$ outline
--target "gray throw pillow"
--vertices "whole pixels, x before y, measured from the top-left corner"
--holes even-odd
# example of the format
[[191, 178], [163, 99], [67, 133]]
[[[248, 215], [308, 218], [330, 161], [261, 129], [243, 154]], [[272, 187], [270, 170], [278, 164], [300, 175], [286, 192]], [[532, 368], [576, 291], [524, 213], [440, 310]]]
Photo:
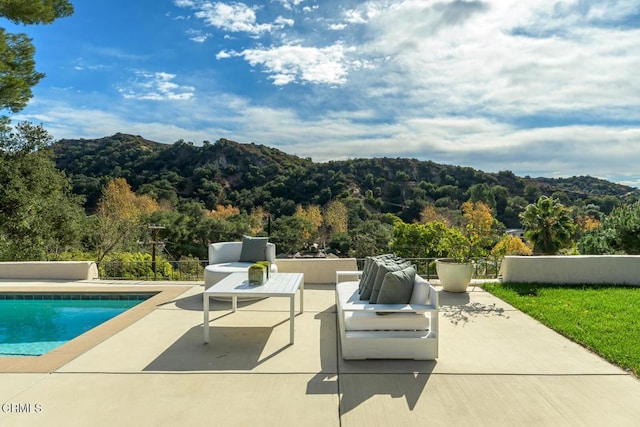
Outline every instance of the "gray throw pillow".
[[377, 304], [406, 304], [410, 302], [414, 286], [416, 274], [415, 266], [411, 266], [402, 270], [387, 273], [384, 278], [377, 299]]
[[362, 294], [363, 288], [368, 279], [370, 275], [371, 266], [374, 262], [374, 261], [373, 257], [366, 257], [364, 263], [364, 265], [362, 271], [362, 275], [359, 284], [359, 290], [360, 294]]
[[369, 300], [371, 296], [374, 284], [376, 279], [379, 266], [387, 260], [386, 256], [379, 256], [375, 257], [371, 257], [371, 262], [367, 271], [367, 276], [361, 282], [360, 300]]
[[395, 259], [387, 259], [382, 262], [379, 266], [373, 284], [372, 289], [369, 300], [370, 303], [377, 303], [377, 300], [380, 289], [385, 276], [387, 273], [401, 270], [410, 266], [411, 264], [409, 261], [401, 260], [393, 258]]
[[365, 300], [369, 299], [370, 294], [377, 271], [378, 261], [391, 258], [394, 255], [390, 254], [384, 254], [386, 255], [381, 255], [366, 257], [365, 260], [362, 272], [362, 276], [359, 285], [360, 299]]
[[242, 247], [239, 262], [247, 262], [254, 263], [258, 261], [262, 261], [266, 260], [266, 246], [268, 242], [268, 237], [255, 237], [243, 236], [242, 241]]

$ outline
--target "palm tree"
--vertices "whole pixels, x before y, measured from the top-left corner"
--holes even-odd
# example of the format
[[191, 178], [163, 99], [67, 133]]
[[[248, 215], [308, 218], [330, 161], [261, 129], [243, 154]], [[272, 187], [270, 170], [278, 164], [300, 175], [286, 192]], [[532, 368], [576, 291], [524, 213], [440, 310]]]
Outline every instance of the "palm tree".
[[535, 204], [528, 205], [520, 215], [522, 223], [525, 228], [525, 238], [534, 244], [534, 254], [553, 255], [558, 253], [560, 249], [572, 246], [572, 235], [574, 228], [574, 224], [570, 215], [570, 211], [556, 199], [542, 195]]

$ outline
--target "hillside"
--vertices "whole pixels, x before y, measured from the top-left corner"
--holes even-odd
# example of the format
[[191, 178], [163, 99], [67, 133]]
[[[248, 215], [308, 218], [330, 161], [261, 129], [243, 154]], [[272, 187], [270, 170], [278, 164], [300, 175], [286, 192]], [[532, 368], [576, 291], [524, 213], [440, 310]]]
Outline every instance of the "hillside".
[[489, 173], [467, 167], [454, 166], [403, 158], [373, 158], [317, 163], [262, 145], [237, 143], [223, 138], [214, 143], [205, 141], [201, 147], [182, 140], [170, 145], [154, 142], [135, 135], [119, 134], [98, 139], [60, 140], [52, 146], [56, 165], [72, 179], [74, 192], [86, 196], [86, 210], [94, 210], [102, 188], [108, 180], [117, 177], [125, 177], [134, 190], [174, 204], [188, 200], [196, 200], [212, 210], [217, 204], [230, 204], [247, 210], [260, 205], [275, 215], [288, 215], [294, 211], [296, 204], [324, 204], [335, 198], [350, 198], [358, 200], [371, 212], [394, 213], [406, 220], [416, 219], [425, 204], [432, 204], [441, 209], [459, 209], [461, 203], [469, 199], [483, 200], [494, 206], [498, 218], [508, 227], [518, 227], [518, 212], [541, 195], [552, 195], [561, 199], [563, 203], [606, 213], [622, 201], [633, 201], [640, 198], [640, 190], [586, 176], [561, 179], [520, 177], [509, 171]]

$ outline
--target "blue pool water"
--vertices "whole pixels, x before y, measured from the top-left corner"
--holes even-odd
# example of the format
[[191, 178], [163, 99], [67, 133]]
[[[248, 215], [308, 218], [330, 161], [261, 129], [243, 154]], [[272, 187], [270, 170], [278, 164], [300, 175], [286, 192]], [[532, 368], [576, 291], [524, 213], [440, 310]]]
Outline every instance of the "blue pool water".
[[0, 294], [0, 356], [39, 356], [54, 349], [149, 298], [152, 294], [99, 295], [35, 294], [5, 295]]

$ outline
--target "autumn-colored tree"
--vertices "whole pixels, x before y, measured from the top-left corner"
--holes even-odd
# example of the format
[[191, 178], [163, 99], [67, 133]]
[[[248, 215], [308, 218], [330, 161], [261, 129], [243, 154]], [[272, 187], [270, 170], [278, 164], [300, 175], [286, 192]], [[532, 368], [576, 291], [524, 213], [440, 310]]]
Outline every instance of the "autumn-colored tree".
[[588, 231], [596, 229], [600, 226], [600, 220], [591, 216], [585, 215], [579, 215], [576, 220], [576, 226], [579, 230], [584, 231]]
[[259, 206], [253, 209], [249, 215], [249, 222], [252, 234], [256, 235], [263, 231], [264, 227], [264, 221], [267, 214], [265, 212], [262, 206]]
[[300, 205], [296, 207], [295, 217], [302, 219], [313, 225], [313, 229], [309, 229], [304, 232], [303, 238], [307, 241], [318, 236], [318, 231], [323, 223], [323, 219], [321, 210], [319, 206], [315, 205], [311, 205], [306, 208]]
[[466, 201], [462, 206], [464, 222], [464, 234], [468, 240], [469, 248], [469, 257], [479, 257], [486, 256], [488, 248], [490, 248], [496, 233], [497, 220], [494, 217], [491, 209], [488, 205], [480, 201], [476, 202]]
[[125, 178], [116, 178], [108, 183], [103, 190], [101, 199], [99, 201], [96, 216], [97, 258], [100, 262], [105, 255], [117, 248], [124, 248], [138, 241], [141, 235], [144, 219], [159, 209], [158, 204], [147, 195], [136, 195], [131, 189]]
[[329, 203], [325, 208], [324, 223], [328, 230], [329, 238], [332, 233], [339, 232], [348, 232], [348, 208], [340, 201], [336, 200]]
[[235, 207], [230, 204], [226, 205], [226, 206], [218, 204], [215, 209], [207, 213], [208, 217], [216, 219], [224, 219], [241, 214], [239, 208]]
[[501, 240], [492, 248], [491, 253], [494, 256], [499, 257], [503, 257], [507, 255], [532, 255], [532, 251], [530, 247], [518, 237], [516, 236], [505, 234]]
[[451, 224], [450, 220], [444, 215], [437, 210], [435, 206], [431, 204], [427, 204], [420, 213], [420, 223], [424, 224], [435, 221], [443, 223], [448, 226], [452, 225]]

